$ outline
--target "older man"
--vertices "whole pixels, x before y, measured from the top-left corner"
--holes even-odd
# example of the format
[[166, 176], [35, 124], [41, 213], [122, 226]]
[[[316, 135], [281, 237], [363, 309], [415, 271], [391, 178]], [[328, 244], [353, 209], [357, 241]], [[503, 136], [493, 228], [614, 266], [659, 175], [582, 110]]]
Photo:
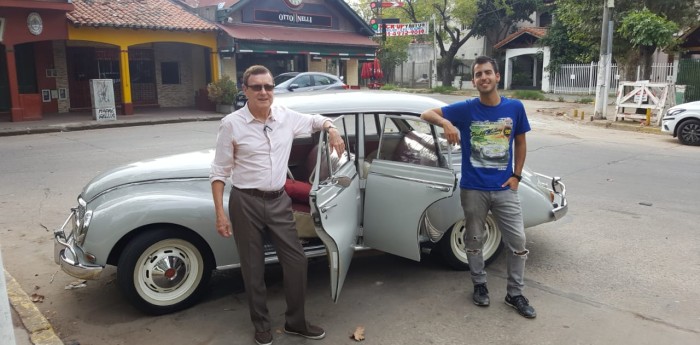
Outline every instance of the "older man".
[[[266, 67], [257, 65], [247, 69], [243, 76], [243, 90], [248, 99], [247, 105], [222, 119], [218, 133], [215, 157], [211, 165], [210, 178], [216, 213], [216, 227], [219, 234], [224, 237], [234, 236], [241, 262], [242, 275], [248, 298], [251, 319], [255, 328], [254, 339], [258, 345], [272, 344], [271, 322], [266, 302], [266, 286], [264, 280], [264, 235], [268, 234], [275, 246], [283, 271], [283, 277], [287, 306], [284, 332], [312, 339], [322, 339], [326, 334], [322, 328], [309, 324], [305, 316], [305, 299], [307, 279], [307, 261], [297, 235], [291, 207], [291, 200], [284, 191], [288, 161], [294, 137], [323, 129], [329, 132], [330, 146], [340, 153], [344, 152], [344, 142], [331, 120], [319, 115], [302, 114], [282, 106], [273, 105], [274, 78]], [[223, 205], [225, 181], [230, 178], [232, 186], [229, 198], [228, 217]]]

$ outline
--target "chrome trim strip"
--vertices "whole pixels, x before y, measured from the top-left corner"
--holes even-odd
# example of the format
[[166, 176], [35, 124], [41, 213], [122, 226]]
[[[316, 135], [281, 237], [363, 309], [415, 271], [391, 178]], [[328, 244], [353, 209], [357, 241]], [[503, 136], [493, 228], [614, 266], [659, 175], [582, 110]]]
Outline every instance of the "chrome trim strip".
[[[326, 255], [326, 250], [324, 246], [315, 246], [310, 250], [305, 250], [306, 257], [317, 257], [321, 256]], [[216, 270], [224, 270], [240, 268], [240, 263], [238, 264], [233, 264], [218, 266], [217, 265]], [[271, 255], [265, 258], [265, 264], [277, 263], [279, 260], [277, 255]], [[321, 249], [316, 249], [319, 248]]]
[[455, 186], [454, 185], [453, 183], [448, 184], [439, 182], [432, 181], [413, 178], [390, 175], [382, 173], [375, 172], [371, 172], [371, 174], [373, 174], [385, 177], [396, 179], [403, 180], [425, 184], [429, 184], [442, 186], [447, 187], [451, 189]]
[[160, 183], [169, 182], [180, 182], [195, 181], [204, 180], [208, 181], [210, 179], [207, 177], [193, 177], [189, 178], [177, 178], [165, 179], [149, 180], [136, 182], [132, 182], [112, 187], [98, 193], [91, 199], [87, 202], [92, 202], [97, 198], [107, 193], [111, 192], [115, 190], [132, 186]]

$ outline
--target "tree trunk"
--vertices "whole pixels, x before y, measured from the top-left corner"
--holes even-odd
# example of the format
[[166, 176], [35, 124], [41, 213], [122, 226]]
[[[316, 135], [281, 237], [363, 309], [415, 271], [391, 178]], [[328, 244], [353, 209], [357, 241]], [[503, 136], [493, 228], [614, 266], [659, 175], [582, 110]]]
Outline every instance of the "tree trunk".
[[639, 49], [641, 69], [642, 73], [641, 72], [640, 80], [650, 80], [652, 72], [653, 54], [655, 50], [655, 47], [643, 46]]

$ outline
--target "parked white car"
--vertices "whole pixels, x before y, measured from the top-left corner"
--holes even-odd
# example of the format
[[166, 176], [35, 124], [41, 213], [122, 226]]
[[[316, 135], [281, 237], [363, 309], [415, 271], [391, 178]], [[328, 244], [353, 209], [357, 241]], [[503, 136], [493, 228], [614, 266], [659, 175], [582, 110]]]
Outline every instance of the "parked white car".
[[662, 119], [661, 131], [678, 138], [679, 142], [683, 144], [696, 146], [700, 145], [700, 101], [696, 101], [678, 105], [670, 108]]
[[[418, 261], [425, 250], [438, 249], [449, 266], [463, 270], [468, 268], [464, 245], [464, 223], [458, 188], [461, 164], [461, 147], [447, 144], [441, 129], [420, 119], [419, 114], [426, 109], [444, 106], [442, 102], [422, 96], [379, 91], [345, 91], [330, 93], [278, 96], [275, 101], [301, 112], [329, 115], [345, 137], [348, 150], [340, 157], [329, 149], [325, 132], [295, 139], [291, 152], [287, 193], [292, 199], [300, 239], [307, 256], [328, 256], [332, 299], [337, 300], [355, 251], [372, 248]], [[117, 285], [132, 304], [146, 313], [165, 314], [191, 306], [202, 296], [212, 271], [240, 267], [239, 258], [233, 238], [223, 238], [216, 232], [214, 211], [208, 175], [213, 149], [143, 161], [115, 168], [96, 177], [84, 187], [64, 224], [55, 231], [55, 260], [66, 273], [82, 279], [98, 279], [106, 265], [117, 265]], [[564, 217], [568, 209], [565, 186], [560, 180], [524, 169], [519, 191], [526, 228]], [[488, 216], [484, 258], [491, 262], [503, 247], [496, 220]], [[265, 246], [267, 263], [278, 261], [273, 246]]]

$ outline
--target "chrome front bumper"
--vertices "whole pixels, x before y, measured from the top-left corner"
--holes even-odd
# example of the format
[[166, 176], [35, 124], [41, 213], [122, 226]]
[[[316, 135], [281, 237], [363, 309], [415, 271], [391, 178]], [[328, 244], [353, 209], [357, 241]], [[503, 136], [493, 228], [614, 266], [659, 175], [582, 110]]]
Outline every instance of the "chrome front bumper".
[[75, 242], [74, 234], [71, 227], [70, 233], [66, 234], [66, 226], [71, 226], [75, 223], [76, 211], [72, 210], [70, 215], [59, 229], [54, 230], [54, 259], [64, 272], [76, 278], [89, 280], [98, 279], [103, 271], [104, 266], [97, 265], [81, 262], [81, 258], [84, 258], [83, 251]]
[[560, 177], [551, 177], [537, 173], [534, 174], [538, 176], [546, 179], [550, 181], [551, 185], [550, 191], [553, 195], [553, 199], [552, 202], [555, 207], [551, 210], [551, 216], [555, 221], [561, 219], [567, 214], [568, 210], [568, 203], [566, 197], [566, 188]]

